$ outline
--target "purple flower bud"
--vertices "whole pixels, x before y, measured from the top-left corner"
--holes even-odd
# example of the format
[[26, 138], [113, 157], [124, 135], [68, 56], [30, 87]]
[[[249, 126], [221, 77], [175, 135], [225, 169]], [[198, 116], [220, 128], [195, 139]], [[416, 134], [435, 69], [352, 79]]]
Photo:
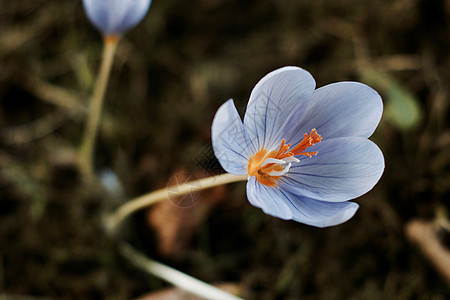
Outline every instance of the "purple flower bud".
[[87, 15], [92, 24], [102, 33], [105, 35], [119, 35], [127, 31], [140, 22], [146, 14], [152, 1], [150, 0], [83, 0], [83, 4]]

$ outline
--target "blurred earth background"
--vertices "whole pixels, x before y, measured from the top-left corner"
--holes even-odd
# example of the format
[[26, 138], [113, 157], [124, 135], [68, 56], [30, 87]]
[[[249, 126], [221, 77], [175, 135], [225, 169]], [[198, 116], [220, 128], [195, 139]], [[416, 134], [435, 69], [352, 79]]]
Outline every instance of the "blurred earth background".
[[96, 169], [108, 188], [84, 184], [76, 167], [76, 153], [84, 127], [84, 113], [99, 65], [102, 48], [101, 36], [87, 20], [80, 1], [21, 0], [0, 2], [0, 299], [126, 299], [144, 296], [150, 299], [169, 299], [166, 294], [150, 294], [172, 287], [159, 279], [143, 272], [118, 253], [117, 240], [104, 234], [102, 217], [127, 200], [172, 183], [218, 174], [221, 170], [211, 151], [210, 125], [217, 108], [231, 97], [243, 115], [252, 87], [268, 72], [286, 65], [302, 66], [313, 74], [319, 87], [336, 81], [357, 80], [374, 87], [383, 97], [385, 108], [384, 116], [372, 139], [380, 146], [386, 158], [386, 170], [380, 182], [372, 191], [356, 200], [361, 207], [354, 217], [343, 225], [322, 229], [271, 217], [247, 203], [244, 182], [195, 193], [192, 198], [174, 199], [133, 215], [125, 225], [120, 236], [151, 257], [209, 283], [225, 283], [239, 289], [245, 299], [450, 299], [449, 282], [405, 232], [413, 219], [432, 223], [444, 250], [450, 245], [447, 214], [450, 194], [450, 130], [449, 126], [450, 68], [450, 0], [339, 0], [247, 0], [154, 0], [144, 21], [126, 34], [120, 42], [106, 97], [100, 133], [96, 145]]

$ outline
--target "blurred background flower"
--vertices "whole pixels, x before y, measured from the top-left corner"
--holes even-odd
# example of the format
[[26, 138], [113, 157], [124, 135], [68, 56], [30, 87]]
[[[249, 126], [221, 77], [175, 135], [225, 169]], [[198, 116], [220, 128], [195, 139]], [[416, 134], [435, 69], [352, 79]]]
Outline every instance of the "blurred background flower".
[[83, 5], [89, 19], [96, 28], [105, 35], [118, 35], [127, 31], [138, 24], [143, 19], [147, 12], [151, 3], [151, 0], [83, 0]]

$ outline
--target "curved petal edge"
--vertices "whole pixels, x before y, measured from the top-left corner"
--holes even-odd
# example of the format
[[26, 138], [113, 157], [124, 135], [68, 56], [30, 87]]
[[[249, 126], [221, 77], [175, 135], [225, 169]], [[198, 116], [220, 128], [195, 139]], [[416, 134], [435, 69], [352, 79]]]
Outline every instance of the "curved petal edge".
[[215, 155], [224, 169], [229, 173], [236, 175], [243, 175], [247, 173], [247, 167], [249, 155], [247, 149], [247, 141], [244, 134], [244, 129], [242, 121], [235, 107], [233, 100], [231, 98], [219, 108], [212, 122], [212, 144]]

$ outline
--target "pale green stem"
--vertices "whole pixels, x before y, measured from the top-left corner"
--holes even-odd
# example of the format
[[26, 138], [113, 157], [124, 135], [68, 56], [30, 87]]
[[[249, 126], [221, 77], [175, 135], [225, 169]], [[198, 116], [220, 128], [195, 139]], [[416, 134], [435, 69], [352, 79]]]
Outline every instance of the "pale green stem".
[[127, 202], [121, 206], [111, 215], [107, 217], [106, 224], [108, 232], [113, 233], [121, 222], [128, 216], [140, 209], [148, 206], [154, 203], [173, 197], [179, 196], [190, 193], [194, 191], [205, 189], [229, 183], [246, 180], [248, 179], [248, 175], [238, 176], [226, 173], [226, 174], [209, 177], [198, 180], [185, 183], [178, 185], [170, 186], [150, 193], [139, 197]]
[[121, 245], [121, 251], [124, 256], [131, 260], [134, 264], [148, 272], [174, 285], [181, 289], [205, 299], [224, 300], [241, 300], [243, 299], [217, 288], [168, 266], [148, 258], [137, 251], [127, 244], [123, 243]]
[[104, 46], [101, 66], [97, 78], [94, 90], [89, 104], [89, 108], [87, 112], [86, 125], [84, 134], [80, 150], [80, 158], [79, 156], [80, 169], [85, 179], [89, 180], [94, 177], [93, 156], [95, 142], [98, 130], [100, 117], [101, 113], [106, 89], [117, 46], [119, 40], [119, 36], [104, 36]]

